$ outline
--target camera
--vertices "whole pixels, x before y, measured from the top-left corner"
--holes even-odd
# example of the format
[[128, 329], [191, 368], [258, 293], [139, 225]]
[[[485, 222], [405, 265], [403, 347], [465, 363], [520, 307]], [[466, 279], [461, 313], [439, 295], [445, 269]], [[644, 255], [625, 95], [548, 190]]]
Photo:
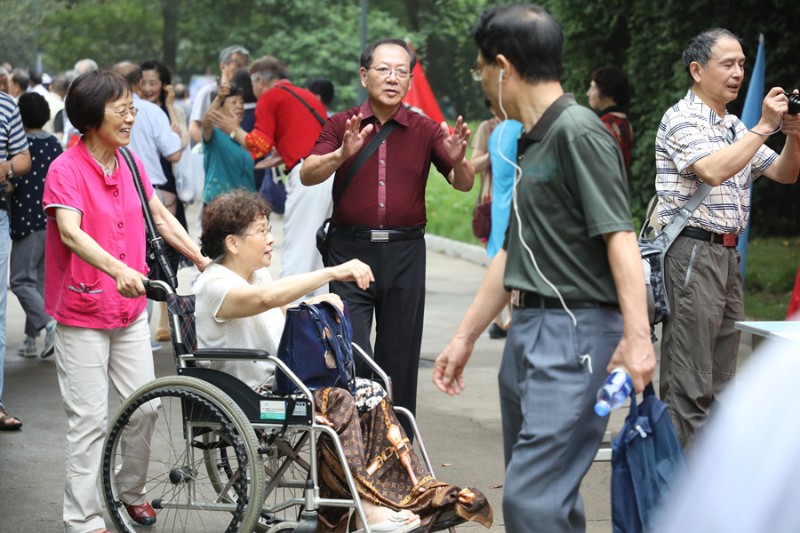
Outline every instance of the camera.
[[788, 114], [795, 115], [800, 113], [800, 95], [787, 92], [785, 94], [788, 99]]

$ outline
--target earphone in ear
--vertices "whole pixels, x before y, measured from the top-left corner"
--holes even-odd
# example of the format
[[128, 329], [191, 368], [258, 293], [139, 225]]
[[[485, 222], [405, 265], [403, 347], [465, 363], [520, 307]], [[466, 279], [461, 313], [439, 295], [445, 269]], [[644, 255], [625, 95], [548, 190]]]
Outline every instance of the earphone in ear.
[[505, 71], [503, 67], [499, 70], [498, 83], [501, 84], [502, 84]]

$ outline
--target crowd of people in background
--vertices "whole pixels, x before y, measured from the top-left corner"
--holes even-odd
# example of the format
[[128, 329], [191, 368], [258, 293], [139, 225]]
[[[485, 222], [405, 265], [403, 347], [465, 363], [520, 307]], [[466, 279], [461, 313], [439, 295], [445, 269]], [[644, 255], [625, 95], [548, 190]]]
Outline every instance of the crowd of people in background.
[[[205, 138], [199, 134], [203, 123], [210, 124], [210, 116], [220, 121], [222, 112], [246, 132], [255, 128], [256, 99], [248, 69], [249, 53], [243, 46], [234, 45], [221, 50], [218, 81], [201, 87], [191, 99], [187, 87], [162, 61], [146, 58], [139, 62], [123, 61], [110, 66], [132, 85], [137, 127], [132, 129], [131, 148], [140, 158], [161, 202], [187, 230], [185, 205], [178, 197], [176, 175], [180, 159], [200, 158], [199, 172], [205, 172], [206, 187], [202, 203], [207, 203], [217, 195], [237, 188], [259, 190], [265, 175], [283, 188], [285, 162], [274, 148], [255, 162], [246, 148], [239, 146], [224, 132], [212, 126]], [[82, 136], [65, 113], [65, 97], [73, 81], [83, 74], [100, 70], [100, 66], [91, 57], [77, 60], [72, 69], [52, 76], [3, 63], [0, 67], [0, 86], [3, 114], [3, 177], [9, 177], [1, 208], [9, 223], [8, 230], [0, 229], [0, 268], [10, 263], [10, 278], [0, 291], [4, 302], [8, 288], [16, 295], [26, 314], [25, 335], [15, 353], [24, 357], [50, 357], [54, 352], [55, 321], [44, 313], [44, 246], [46, 219], [41, 203], [44, 182], [51, 162], [63, 151], [76, 145]], [[324, 117], [331, 115], [327, 108], [334, 96], [333, 83], [321, 76], [307, 80], [311, 91], [303, 94], [312, 103], [317, 102]], [[149, 303], [150, 315], [160, 316], [150, 348], [159, 350], [162, 342], [170, 340], [166, 309], [162, 304], [156, 314]], [[0, 363], [0, 430], [15, 430], [22, 427], [22, 420], [5, 413], [2, 401], [3, 368]], [[169, 249], [171, 264], [175, 270], [187, 264], [175, 250]], [[316, 134], [309, 133], [304, 151], [309, 151]], [[291, 161], [302, 159], [305, 152], [286, 157]], [[213, 103], [230, 102], [216, 110]], [[23, 163], [29, 158], [34, 160], [32, 168]]]
[[[609, 369], [625, 367], [637, 392], [652, 379], [656, 362], [647, 319], [643, 277], [628, 197], [634, 132], [626, 111], [633, 95], [625, 72], [610, 64], [592, 71], [587, 94], [589, 110], [561, 87], [563, 34], [559, 23], [539, 5], [502, 6], [485, 12], [474, 26], [477, 53], [473, 74], [491, 114], [473, 133], [460, 116], [452, 127], [440, 124], [403, 106], [417, 58], [404, 40], [378, 39], [363, 50], [357, 70], [367, 100], [340, 113], [331, 112], [334, 85], [324, 77], [311, 78], [303, 86], [290, 82], [289, 68], [276, 55], [253, 58], [247, 49], [236, 44], [219, 51], [217, 80], [188, 95], [187, 86], [161, 60], [118, 61], [106, 71], [91, 59], [80, 59], [69, 72], [53, 75], [0, 65], [0, 431], [19, 431], [23, 421], [2, 404], [8, 288], [25, 311], [24, 339], [15, 353], [23, 357], [55, 357], [67, 417], [67, 489], [62, 514], [68, 532], [104, 532], [102, 502], [96, 486], [110, 383], [124, 396], [155, 377], [150, 352], [171, 339], [164, 309], [150, 341], [140, 270], [144, 264], [143, 213], [132, 184], [119, 181], [141, 172], [148, 203], [169, 247], [173, 270], [193, 264], [201, 273], [213, 261], [251, 273], [270, 264], [273, 242], [268, 214], [280, 212], [251, 193], [285, 194], [281, 278], [315, 273], [314, 282], [296, 285], [280, 305], [333, 293], [348, 302], [354, 338], [394, 380], [394, 403], [415, 413], [425, 294], [425, 189], [432, 164], [454, 190], [471, 191], [479, 174], [478, 204], [491, 224], [478, 236], [492, 259], [483, 284], [447, 346], [435, 361], [433, 381], [444, 394], [459, 395], [465, 387], [464, 371], [478, 337], [488, 328], [491, 338], [506, 339], [499, 375], [506, 476], [503, 500], [507, 527], [512, 531], [579, 531], [586, 525], [579, 489], [604, 435], [607, 421], [592, 412], [593, 398]], [[663, 325], [661, 391], [682, 443], [688, 448], [703, 427], [719, 395], [735, 374], [740, 334], [733, 323], [745, 317], [736, 243], [749, 214], [751, 183], [761, 176], [787, 185], [796, 182], [800, 168], [800, 118], [788, 114], [784, 89], [771, 88], [764, 100], [761, 121], [749, 130], [725, 107], [737, 97], [745, 62], [738, 36], [717, 27], [694, 36], [682, 57], [691, 84], [686, 96], [666, 112], [656, 138], [656, 187], [660, 222], [667, 223], [702, 181], [715, 187], [666, 255], [666, 289], [674, 315]], [[208, 215], [230, 198], [249, 199], [258, 212], [257, 220], [240, 220], [240, 228], [219, 235], [218, 258], [197, 246], [200, 235], [190, 237], [184, 202], [181, 199], [180, 160], [202, 157], [204, 188], [199, 202]], [[155, 523], [155, 513], [142, 490], [124, 503], [131, 518], [142, 526]], [[780, 154], [763, 145], [767, 136], [782, 130], [787, 140]], [[329, 248], [325, 257], [316, 246], [316, 231], [328, 220]], [[419, 515], [389, 517], [397, 523], [392, 532], [419, 526]], [[119, 154], [129, 144], [134, 158], [129, 165]], [[92, 217], [103, 222], [86, 228], [81, 217]], [[137, 420], [145, 434], [154, 420]], [[218, 269], [216, 264], [200, 279], [206, 282]], [[355, 263], [361, 274], [343, 273]], [[88, 175], [98, 187], [87, 189]]]

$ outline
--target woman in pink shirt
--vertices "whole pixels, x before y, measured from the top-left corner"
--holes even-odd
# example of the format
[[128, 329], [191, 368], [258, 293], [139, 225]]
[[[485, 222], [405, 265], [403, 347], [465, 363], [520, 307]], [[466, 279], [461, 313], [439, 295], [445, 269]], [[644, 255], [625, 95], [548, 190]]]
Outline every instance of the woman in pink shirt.
[[[68, 423], [66, 454], [66, 486], [63, 510], [64, 530], [72, 533], [105, 532], [102, 501], [96, 486], [107, 422], [109, 381], [123, 398], [155, 378], [142, 280], [147, 273], [145, 261], [145, 232], [142, 208], [132, 174], [117, 149], [128, 144], [136, 115], [129, 83], [120, 75], [107, 71], [97, 71], [78, 76], [67, 93], [65, 110], [71, 123], [83, 134], [79, 143], [52, 162], [45, 184], [43, 203], [48, 220], [46, 242], [45, 311], [57, 321], [55, 353], [60, 387]], [[153, 188], [139, 159], [134, 157], [153, 216], [161, 236], [202, 270], [208, 262], [184, 230], [153, 193]], [[120, 496], [133, 520], [146, 526], [155, 522], [155, 514], [147, 499], [142, 481], [148, 466], [145, 459], [117, 466], [122, 472], [129, 471], [130, 490]], [[149, 437], [160, 405], [154, 404], [151, 416], [130, 421]]]

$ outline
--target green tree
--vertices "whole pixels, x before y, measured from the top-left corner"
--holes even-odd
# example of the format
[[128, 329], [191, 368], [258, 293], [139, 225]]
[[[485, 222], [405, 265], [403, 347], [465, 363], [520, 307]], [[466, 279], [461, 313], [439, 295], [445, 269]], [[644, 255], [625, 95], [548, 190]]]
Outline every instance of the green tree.
[[150, 57], [161, 58], [163, 46], [162, 40], [163, 16], [160, 2], [139, 2], [132, 0], [83, 0], [79, 2], [59, 2], [56, 9], [44, 16], [42, 26], [48, 30], [39, 36], [39, 44], [44, 54], [45, 62], [51, 68], [61, 71], [71, 68], [76, 60], [89, 56], [102, 66], [108, 67], [121, 60], [139, 61]]
[[[338, 86], [334, 110], [355, 104], [360, 50], [358, 1], [350, 0], [293, 0], [161, 0], [146, 2], [135, 0], [0, 0], [5, 32], [0, 58], [31, 69], [35, 64], [37, 47], [42, 53], [46, 72], [66, 70], [80, 57], [92, 57], [106, 67], [121, 59], [141, 60], [150, 57], [161, 58], [187, 80], [192, 74], [217, 73], [217, 55], [222, 48], [234, 43], [246, 46], [255, 57], [270, 53], [289, 63], [292, 81], [302, 84], [308, 76], [326, 75]], [[758, 0], [720, 0], [712, 3], [681, 0], [540, 0], [561, 23], [565, 34], [563, 86], [583, 103], [591, 70], [606, 63], [616, 63], [629, 74], [635, 93], [629, 113], [636, 138], [633, 153], [631, 183], [632, 206], [638, 219], [654, 189], [653, 141], [662, 113], [686, 93], [690, 82], [680, 64], [681, 51], [690, 37], [708, 27], [724, 26], [742, 36], [749, 71], [752, 67], [759, 32], [765, 35], [767, 58], [766, 85], [792, 88], [799, 83], [796, 57], [800, 11], [791, 0], [773, 0], [767, 8]], [[504, 0], [371, 0], [368, 39], [391, 36], [411, 39], [439, 101], [450, 100], [456, 112], [473, 119], [485, 116], [480, 89], [468, 76], [477, 52], [470, 34], [478, 15], [488, 7], [508, 2]], [[753, 221], [755, 233], [796, 233], [800, 220], [800, 188], [775, 185], [760, 179], [755, 188]], [[729, 105], [729, 111], [739, 114], [747, 88], [747, 78], [737, 101]], [[783, 144], [782, 135], [776, 133], [768, 143], [778, 150]]]
[[[26, 68], [32, 70], [36, 66], [39, 49], [39, 38], [43, 37], [43, 25], [42, 21], [45, 14], [53, 12], [60, 8], [62, 1], [56, 0], [35, 0], [31, 2], [20, 2], [16, 0], [0, 0], [0, 12], [2, 16], [2, 37], [0, 47], [0, 62], [9, 62], [15, 67]], [[46, 71], [48, 66], [45, 62], [44, 66]]]

